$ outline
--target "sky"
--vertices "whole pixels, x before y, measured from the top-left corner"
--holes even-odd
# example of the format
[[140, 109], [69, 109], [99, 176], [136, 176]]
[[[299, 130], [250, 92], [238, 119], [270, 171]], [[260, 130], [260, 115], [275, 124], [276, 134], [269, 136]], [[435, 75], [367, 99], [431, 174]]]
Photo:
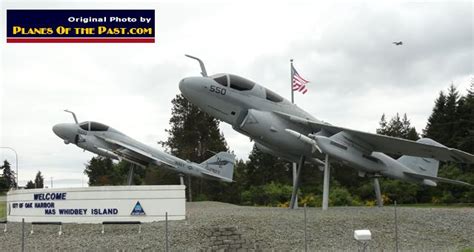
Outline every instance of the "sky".
[[[209, 74], [225, 72], [243, 76], [267, 87], [286, 97], [290, 98], [290, 59], [294, 59], [294, 64], [299, 73], [310, 82], [306, 95], [295, 94], [295, 103], [317, 118], [336, 125], [374, 133], [383, 112], [389, 117], [397, 113], [406, 114], [419, 133], [425, 126], [439, 92], [446, 89], [452, 84], [464, 95], [473, 78], [474, 41], [473, 36], [473, 2], [412, 2], [382, 3], [378, 1], [336, 2], [329, 4], [325, 1], [297, 2], [282, 1], [257, 3], [244, 1], [238, 3], [226, 2], [180, 2], [72, 1], [2, 1], [2, 14], [6, 9], [23, 8], [114, 8], [156, 9], [156, 44], [7, 44], [5, 36], [6, 17], [2, 17], [0, 26], [1, 56], [0, 89], [0, 145], [14, 148], [18, 153], [20, 186], [33, 179], [38, 170], [42, 172], [48, 186], [52, 176], [55, 187], [86, 186], [87, 179], [83, 172], [85, 165], [93, 155], [72, 145], [66, 145], [50, 130], [55, 123], [73, 122], [71, 115], [62, 111], [68, 108], [77, 114], [79, 121], [93, 120], [107, 124], [136, 139], [159, 149], [164, 150], [157, 142], [166, 139], [171, 115], [171, 100], [179, 93], [178, 84], [183, 77], [200, 75], [197, 62], [184, 57], [185, 53], [199, 57], [204, 61]], [[221, 129], [231, 150], [241, 159], [247, 159], [253, 145], [248, 138], [233, 131], [229, 125], [221, 123]], [[8, 159], [14, 165], [15, 159], [12, 150], [0, 149], [0, 160]], [[392, 41], [404, 41], [402, 46], [393, 46]]]

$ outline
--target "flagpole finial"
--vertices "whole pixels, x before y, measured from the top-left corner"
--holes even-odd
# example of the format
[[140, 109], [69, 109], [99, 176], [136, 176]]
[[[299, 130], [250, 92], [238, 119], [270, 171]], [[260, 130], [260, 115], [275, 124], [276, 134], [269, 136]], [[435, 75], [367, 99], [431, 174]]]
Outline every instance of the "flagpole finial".
[[290, 59], [290, 62], [293, 62], [293, 59]]

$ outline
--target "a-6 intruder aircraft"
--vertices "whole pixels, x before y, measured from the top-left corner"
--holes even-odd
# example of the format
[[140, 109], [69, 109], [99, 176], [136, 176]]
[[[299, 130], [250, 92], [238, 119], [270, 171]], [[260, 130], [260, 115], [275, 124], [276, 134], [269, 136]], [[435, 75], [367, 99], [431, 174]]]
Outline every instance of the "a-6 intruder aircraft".
[[[445, 182], [465, 185], [469, 183], [437, 177], [439, 160], [469, 163], [474, 163], [474, 155], [444, 146], [430, 139], [425, 138], [415, 141], [358, 131], [332, 125], [319, 120], [274, 92], [254, 82], [236, 75], [224, 73], [208, 76], [202, 61], [196, 57], [185, 55], [199, 61], [203, 77], [190, 77], [182, 79], [178, 85], [184, 97], [204, 111], [217, 118], [231, 125], [233, 129], [251, 138], [259, 149], [292, 162], [299, 162], [291, 200], [290, 207], [294, 208], [301, 170], [306, 160], [324, 167], [323, 209], [327, 209], [329, 189], [329, 158], [339, 161], [358, 170], [359, 176], [367, 176], [374, 177], [374, 185], [379, 206], [382, 204], [379, 183], [377, 177], [382, 176], [436, 187], [436, 182]], [[397, 159], [393, 158], [383, 153], [404, 155]]]
[[220, 152], [204, 162], [199, 164], [181, 159], [159, 150], [155, 149], [127, 136], [119, 131], [101, 123], [90, 121], [79, 123], [74, 113], [66, 110], [72, 114], [76, 123], [64, 123], [58, 124], [53, 127], [53, 132], [58, 136], [63, 139], [65, 144], [71, 143], [76, 145], [81, 148], [102, 156], [118, 160], [125, 160], [133, 164], [143, 167], [150, 165], [165, 165], [165, 167], [178, 173], [188, 174], [192, 176], [200, 177], [227, 182], [232, 182], [235, 157], [234, 155], [226, 152]]

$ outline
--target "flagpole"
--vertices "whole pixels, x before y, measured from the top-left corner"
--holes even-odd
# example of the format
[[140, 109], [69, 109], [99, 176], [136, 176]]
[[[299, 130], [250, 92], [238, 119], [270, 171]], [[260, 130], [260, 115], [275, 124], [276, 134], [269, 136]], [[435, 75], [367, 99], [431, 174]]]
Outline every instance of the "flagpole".
[[290, 81], [291, 97], [291, 102], [294, 103], [294, 99], [293, 82], [293, 59], [290, 59]]
[[[291, 101], [294, 105], [294, 99], [293, 80], [293, 59], [290, 59], [290, 81], [291, 97]], [[294, 161], [292, 164], [293, 182], [293, 187], [297, 186], [296, 185], [297, 167], [297, 165]], [[298, 200], [297, 193], [295, 199], [296, 204], [294, 206], [295, 209], [298, 208]]]

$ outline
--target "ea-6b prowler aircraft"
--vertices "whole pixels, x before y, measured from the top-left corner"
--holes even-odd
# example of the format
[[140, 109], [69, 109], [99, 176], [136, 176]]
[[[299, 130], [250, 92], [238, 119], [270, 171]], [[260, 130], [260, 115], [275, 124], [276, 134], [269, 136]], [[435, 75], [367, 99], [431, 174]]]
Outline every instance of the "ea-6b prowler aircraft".
[[143, 167], [150, 165], [159, 165], [163, 164], [169, 169], [179, 173], [188, 174], [192, 176], [200, 177], [227, 182], [232, 182], [235, 157], [234, 155], [226, 152], [220, 152], [204, 162], [199, 164], [181, 159], [148, 146], [108, 126], [101, 123], [89, 121], [78, 123], [75, 113], [65, 110], [72, 114], [76, 123], [64, 123], [58, 124], [53, 127], [53, 132], [58, 136], [63, 139], [65, 144], [72, 143], [83, 149], [102, 156], [118, 160], [125, 160], [133, 164]]
[[[327, 209], [328, 205], [329, 181], [329, 158], [346, 164], [358, 170], [359, 177], [369, 176], [374, 178], [374, 185], [379, 207], [382, 203], [379, 183], [377, 178], [381, 176], [432, 186], [436, 186], [438, 181], [463, 185], [471, 185], [461, 181], [437, 177], [439, 160], [469, 163], [474, 163], [474, 155], [455, 149], [447, 147], [430, 139], [426, 138], [415, 141], [364, 132], [332, 125], [317, 119], [305, 111], [274, 92], [254, 82], [236, 75], [226, 73], [207, 76], [207, 72], [202, 61], [196, 57], [185, 55], [199, 61], [203, 77], [190, 77], [182, 79], [178, 85], [184, 97], [204, 111], [217, 118], [231, 125], [234, 130], [251, 138], [259, 149], [266, 152], [293, 162], [299, 162], [290, 205], [291, 209], [295, 207], [300, 174], [306, 160], [324, 167], [323, 204], [323, 209]], [[384, 153], [404, 155], [397, 159], [392, 158]]]

